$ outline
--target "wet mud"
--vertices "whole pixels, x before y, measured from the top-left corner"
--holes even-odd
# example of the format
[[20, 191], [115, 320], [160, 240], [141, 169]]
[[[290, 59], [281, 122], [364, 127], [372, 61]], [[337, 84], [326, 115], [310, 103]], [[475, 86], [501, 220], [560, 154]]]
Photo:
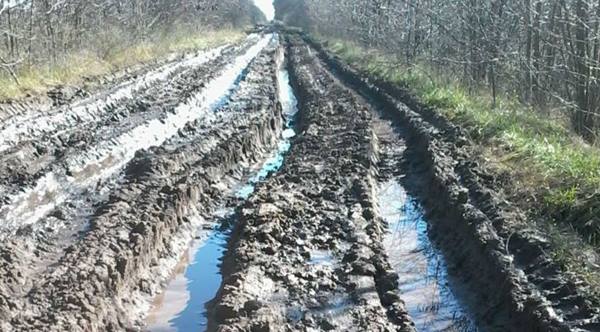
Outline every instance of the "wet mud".
[[92, 96], [55, 94], [56, 103], [34, 112], [27, 103], [0, 111], [0, 331], [459, 331], [600, 331], [599, 313], [575, 276], [567, 277], [547, 253], [549, 244], [539, 232], [517, 228], [524, 217], [494, 188], [492, 179], [473, 159], [463, 132], [400, 88], [371, 79], [346, 64], [306, 36], [293, 33], [255, 33], [242, 42], [149, 67]]
[[156, 299], [148, 320], [148, 331], [206, 331], [208, 322], [207, 307], [209, 303], [215, 296], [220, 287], [222, 281], [221, 264], [226, 247], [231, 235], [233, 227], [237, 224], [239, 215], [239, 208], [254, 191], [257, 185], [264, 181], [280, 169], [291, 145], [291, 139], [296, 135], [293, 127], [294, 118], [297, 113], [297, 101], [290, 85], [288, 72], [284, 67], [284, 54], [280, 47], [276, 60], [279, 67], [276, 74], [278, 98], [284, 120], [284, 129], [275, 148], [264, 160], [244, 171], [241, 180], [235, 181], [230, 185], [230, 192], [223, 207], [218, 208], [206, 221], [216, 224], [211, 230], [204, 229], [200, 231], [188, 252], [184, 257], [183, 268], [173, 276], [166, 287]]
[[300, 102], [297, 129], [299, 133], [280, 172], [260, 185], [254, 195], [244, 204], [223, 264], [224, 283], [211, 308], [209, 319], [209, 330], [235, 331], [258, 330], [270, 331], [297, 330], [345, 330], [412, 331], [411, 322], [395, 289], [397, 285], [397, 275], [388, 263], [382, 244], [383, 231], [376, 217], [372, 188], [377, 156], [376, 138], [370, 127], [371, 114], [364, 103], [335, 79], [310, 53], [306, 45], [291, 43], [288, 48], [288, 58], [294, 88]]
[[586, 296], [585, 285], [574, 276], [566, 275], [548, 254], [548, 243], [539, 232], [519, 228], [525, 215], [509, 203], [494, 186], [490, 176], [470, 156], [467, 140], [461, 129], [422, 104], [402, 89], [368, 78], [330, 54], [309, 38], [304, 39], [318, 50], [319, 55], [336, 73], [357, 90], [382, 106], [387, 117], [406, 132], [407, 149], [405, 155], [407, 176], [403, 182], [406, 188], [423, 202], [429, 222], [430, 235], [443, 251], [448, 260], [451, 273], [461, 279], [469, 290], [467, 297], [481, 326], [489, 331], [595, 331], [600, 329], [599, 311]]
[[[53, 236], [45, 237], [57, 243], [45, 243], [53, 247], [66, 247], [55, 257], [56, 261], [34, 274], [39, 267], [36, 261], [29, 266], [12, 257], [31, 254], [3, 244], [6, 258], [2, 267], [5, 274], [2, 285], [3, 324], [15, 330], [88, 330], [122, 329], [133, 327], [144, 314], [146, 298], [158, 289], [157, 279], [168, 267], [169, 255], [181, 255], [182, 238], [190, 237], [199, 215], [210, 208], [212, 202], [217, 200], [224, 179], [235, 175], [239, 168], [270, 150], [282, 133], [283, 119], [275, 92], [274, 81], [275, 74], [269, 76], [270, 67], [276, 68], [272, 36], [263, 36], [252, 45], [261, 55], [254, 59], [254, 53], [236, 57], [244, 60], [238, 64], [228, 65], [221, 75], [212, 80], [222, 80], [223, 75], [239, 68], [241, 74], [232, 77], [236, 93], [224, 101], [215, 94], [213, 103], [191, 109], [195, 113], [201, 112], [203, 107], [219, 107], [215, 110], [207, 109], [207, 116], [189, 122], [159, 147], [138, 151], [125, 168], [104, 200], [92, 207], [85, 232], [72, 237], [66, 244]], [[57, 233], [70, 232], [66, 229], [40, 230], [45, 233]], [[268, 43], [271, 50], [260, 52]], [[65, 214], [57, 216], [70, 222]], [[199, 104], [211, 98], [203, 97]]]

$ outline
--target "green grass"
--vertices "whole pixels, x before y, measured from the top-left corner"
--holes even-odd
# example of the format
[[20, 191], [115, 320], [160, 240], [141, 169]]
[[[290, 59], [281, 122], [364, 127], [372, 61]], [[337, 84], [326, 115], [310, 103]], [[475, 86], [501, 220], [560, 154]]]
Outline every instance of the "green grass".
[[115, 37], [116, 33], [98, 37], [101, 46], [93, 50], [87, 50], [63, 56], [56, 64], [35, 65], [30, 67], [22, 67], [17, 72], [19, 84], [10, 76], [6, 73], [0, 71], [0, 101], [21, 98], [27, 95], [35, 95], [45, 93], [51, 86], [62, 85], [77, 85], [82, 83], [86, 77], [96, 77], [118, 71], [139, 64], [163, 58], [173, 53], [212, 48], [228, 43], [240, 40], [244, 35], [241, 30], [211, 30], [203, 32], [190, 33], [184, 30], [179, 30], [152, 41], [140, 42], [132, 45]]

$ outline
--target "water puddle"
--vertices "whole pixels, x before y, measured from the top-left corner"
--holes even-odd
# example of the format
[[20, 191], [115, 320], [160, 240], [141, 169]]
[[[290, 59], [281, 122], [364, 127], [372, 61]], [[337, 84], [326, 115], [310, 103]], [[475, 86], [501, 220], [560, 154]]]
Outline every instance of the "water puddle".
[[[191, 260], [189, 265], [177, 272], [162, 294], [156, 299], [147, 321], [149, 331], [159, 332], [174, 331], [206, 331], [208, 323], [207, 319], [206, 304], [214, 298], [222, 282], [222, 277], [220, 271], [220, 265], [230, 235], [231, 227], [235, 221], [234, 207], [225, 209], [226, 213], [222, 210], [213, 215], [217, 225], [205, 240], [198, 241], [187, 251], [182, 265]], [[282, 68], [278, 72], [277, 78], [279, 89], [279, 96], [286, 122], [286, 128], [276, 150], [266, 159], [255, 173], [248, 177], [244, 184], [239, 184], [235, 191], [235, 197], [245, 200], [254, 192], [256, 185], [281, 168], [283, 164], [285, 155], [291, 147], [291, 139], [296, 135], [292, 128], [294, 116], [297, 112], [297, 101], [290, 86], [288, 72]]]
[[[190, 122], [201, 118], [208, 124], [215, 121], [214, 111], [232, 94], [249, 64], [268, 44], [273, 39], [273, 35], [266, 35], [259, 40], [241, 56], [237, 57], [232, 64], [227, 67], [222, 74], [210, 82], [204, 89], [176, 108], [163, 119], [154, 119], [96, 148], [83, 156], [78, 156], [67, 161], [69, 172], [66, 174], [48, 173], [37, 182], [36, 186], [12, 197], [10, 203], [0, 209], [0, 216], [3, 221], [0, 227], [0, 239], [18, 227], [34, 223], [71, 197], [113, 176], [123, 168], [134, 156], [136, 151], [145, 149], [163, 144], [169, 138], [177, 134], [178, 130]], [[95, 164], [99, 167], [90, 167]]]
[[[160, 312], [152, 313], [148, 319], [150, 331], [198, 331], [206, 329], [208, 323], [206, 315], [205, 304], [213, 298], [221, 284], [222, 280], [220, 269], [221, 258], [226, 250], [226, 246], [230, 233], [230, 229], [215, 229], [204, 242], [197, 241], [195, 246], [187, 250], [181, 263], [184, 267], [176, 272], [175, 276], [170, 282], [167, 289], [156, 300], [153, 307], [160, 308]], [[228, 219], [235, 218], [232, 210], [221, 221], [226, 224]]]
[[388, 232], [385, 238], [384, 244], [391, 263], [399, 277], [399, 288], [401, 298], [405, 301], [408, 312], [415, 323], [418, 331], [425, 332], [454, 331], [473, 332], [478, 330], [450, 288], [446, 264], [442, 254], [433, 246], [428, 237], [427, 223], [424, 218], [423, 211], [415, 200], [408, 196], [403, 187], [395, 179], [380, 185], [378, 196], [378, 203], [381, 216], [388, 224]]

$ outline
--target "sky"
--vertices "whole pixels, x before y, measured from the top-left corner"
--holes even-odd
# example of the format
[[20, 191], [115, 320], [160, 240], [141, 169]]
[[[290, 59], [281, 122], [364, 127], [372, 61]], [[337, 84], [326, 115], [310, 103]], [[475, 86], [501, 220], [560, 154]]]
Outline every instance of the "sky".
[[254, 0], [256, 6], [262, 10], [268, 20], [272, 20], [274, 17], [274, 11], [273, 0]]

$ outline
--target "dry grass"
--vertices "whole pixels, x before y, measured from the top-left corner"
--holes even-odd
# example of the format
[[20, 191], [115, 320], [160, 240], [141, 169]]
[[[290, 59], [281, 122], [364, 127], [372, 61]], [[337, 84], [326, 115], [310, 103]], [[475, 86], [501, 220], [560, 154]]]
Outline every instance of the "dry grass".
[[104, 45], [95, 50], [87, 50], [65, 56], [54, 64], [38, 65], [20, 68], [17, 73], [19, 84], [10, 76], [4, 72], [0, 72], [0, 100], [17, 99], [29, 95], [35, 95], [45, 93], [51, 86], [62, 85], [80, 85], [86, 77], [95, 77], [108, 74], [135, 65], [167, 57], [168, 55], [187, 51], [207, 49], [238, 41], [245, 35], [239, 30], [212, 30], [199, 33], [189, 33], [185, 31], [177, 31], [151, 42], [140, 42], [130, 46], [124, 41], [116, 40], [109, 35], [100, 37], [100, 44]]

